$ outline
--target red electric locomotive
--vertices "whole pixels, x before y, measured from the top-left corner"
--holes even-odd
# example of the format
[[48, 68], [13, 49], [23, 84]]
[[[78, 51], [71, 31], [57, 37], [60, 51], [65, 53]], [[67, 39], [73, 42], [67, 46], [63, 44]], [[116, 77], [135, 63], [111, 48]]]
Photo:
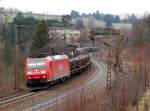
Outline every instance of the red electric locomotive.
[[38, 84], [51, 82], [55, 81], [59, 79], [64, 79], [70, 76], [70, 71], [69, 58], [65, 55], [57, 55], [55, 56], [48, 56], [44, 58], [28, 58], [26, 62], [25, 73], [25, 75], [27, 86], [32, 86], [34, 84]]

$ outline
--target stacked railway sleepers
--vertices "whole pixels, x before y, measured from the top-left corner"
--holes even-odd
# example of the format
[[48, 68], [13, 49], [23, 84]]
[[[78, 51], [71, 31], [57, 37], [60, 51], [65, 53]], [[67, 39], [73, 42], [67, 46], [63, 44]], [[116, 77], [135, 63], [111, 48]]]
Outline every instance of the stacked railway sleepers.
[[78, 56], [69, 60], [70, 66], [70, 71], [71, 69], [70, 75], [73, 76], [80, 74], [81, 72], [90, 67], [91, 64], [90, 57], [89, 55], [82, 55]]

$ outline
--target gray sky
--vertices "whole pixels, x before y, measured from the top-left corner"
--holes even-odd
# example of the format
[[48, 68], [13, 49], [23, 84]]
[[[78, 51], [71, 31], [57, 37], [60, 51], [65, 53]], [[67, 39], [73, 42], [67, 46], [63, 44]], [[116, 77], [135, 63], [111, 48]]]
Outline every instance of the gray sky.
[[8, 8], [16, 8], [22, 11], [32, 11], [38, 13], [46, 13], [48, 12], [50, 14], [69, 14], [72, 9], [76, 10], [82, 13], [84, 12], [87, 13], [91, 13], [97, 11], [95, 10], [99, 10], [99, 12], [106, 13], [116, 14], [129, 13], [142, 14], [146, 12], [150, 12], [150, 0], [0, 0], [0, 6], [2, 6]]

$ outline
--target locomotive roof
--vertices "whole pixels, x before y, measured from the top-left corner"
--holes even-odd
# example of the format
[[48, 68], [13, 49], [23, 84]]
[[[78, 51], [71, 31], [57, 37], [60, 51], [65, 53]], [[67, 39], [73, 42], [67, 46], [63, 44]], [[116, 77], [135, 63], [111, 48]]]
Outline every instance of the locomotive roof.
[[68, 59], [67, 55], [56, 55], [52, 56], [48, 56], [47, 58], [50, 60], [59, 60], [64, 59]]
[[38, 60], [39, 61], [44, 61], [44, 58], [28, 58], [27, 61], [32, 62], [34, 62]]
[[[67, 55], [56, 55], [52, 56], [49, 56], [45, 57], [49, 59], [47, 60], [55, 60], [68, 59]], [[46, 59], [44, 58], [28, 58], [27, 61], [30, 62], [43, 61]]]

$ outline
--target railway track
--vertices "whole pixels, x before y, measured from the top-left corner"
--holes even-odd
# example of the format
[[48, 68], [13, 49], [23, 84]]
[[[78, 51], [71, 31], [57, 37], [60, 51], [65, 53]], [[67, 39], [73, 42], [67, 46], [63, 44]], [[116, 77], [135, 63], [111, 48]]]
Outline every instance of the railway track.
[[25, 99], [32, 96], [37, 96], [38, 94], [42, 94], [44, 90], [44, 87], [43, 89], [39, 89], [39, 91], [35, 91], [38, 89], [32, 89], [28, 91], [26, 91], [22, 93], [17, 94], [3, 98], [0, 99], [0, 106], [11, 104], [13, 101], [17, 101], [21, 99], [24, 99], [25, 97]]
[[[103, 64], [100, 64], [96, 62], [97, 60], [96, 61], [92, 59], [93, 63], [96, 64], [97, 69], [96, 70], [94, 75], [93, 73], [91, 77], [90, 75], [90, 78], [85, 81], [81, 82], [82, 81], [78, 82], [80, 83], [74, 84], [70, 87], [64, 88], [63, 91], [61, 89], [61, 92], [63, 92], [63, 94], [57, 95], [54, 96], [54, 95], [45, 101], [42, 101], [35, 104], [34, 106], [30, 104], [28, 105], [23, 106], [25, 107], [20, 106], [22, 107], [17, 108], [17, 110], [22, 111], [30, 111], [34, 110], [31, 108], [34, 107], [36, 111], [41, 110], [44, 108], [46, 108], [45, 106], [49, 107], [50, 105], [51, 103], [51, 105], [55, 104], [56, 100], [58, 103], [62, 101], [66, 96], [71, 95], [75, 93], [79, 93], [82, 89], [87, 88], [89, 88], [99, 80], [101, 79], [102, 80], [105, 78], [106, 68]], [[24, 94], [16, 95], [11, 97], [3, 98], [2, 101], [0, 99], [0, 107], [2, 106], [7, 107], [7, 105], [11, 105], [11, 104], [20, 102], [28, 99], [29, 98], [30, 98], [34, 96], [35, 97], [46, 94], [46, 93], [50, 93], [49, 92], [48, 90], [42, 90], [44, 91], [34, 92], [25, 92]], [[101, 69], [103, 73], [99, 78], [98, 76], [100, 75], [98, 74]], [[84, 84], [84, 87], [81, 87], [81, 84]], [[2, 111], [7, 111], [3, 109]], [[50, 88], [52, 90], [53, 88], [54, 87]], [[57, 98], [55, 97], [58, 96]]]
[[[48, 92], [48, 90], [53, 88], [54, 87], [50, 87], [45, 90], [42, 90], [42, 89], [39, 91], [35, 92], [35, 89], [30, 90], [19, 94], [14, 95], [4, 98], [0, 99], [0, 107], [5, 106], [6, 106], [13, 103], [14, 102], [18, 102], [23, 100], [26, 99], [36, 96], [41, 95], [47, 92]], [[90, 64], [89, 62], [88, 64], [76, 69], [70, 72], [72, 73], [77, 72], [75, 71], [83, 69], [90, 65]]]
[[30, 91], [26, 91], [28, 92], [24, 92], [19, 94], [14, 95], [4, 98], [0, 99], [0, 106], [7, 104], [10, 102], [23, 98], [27, 97], [28, 96], [34, 94]]

